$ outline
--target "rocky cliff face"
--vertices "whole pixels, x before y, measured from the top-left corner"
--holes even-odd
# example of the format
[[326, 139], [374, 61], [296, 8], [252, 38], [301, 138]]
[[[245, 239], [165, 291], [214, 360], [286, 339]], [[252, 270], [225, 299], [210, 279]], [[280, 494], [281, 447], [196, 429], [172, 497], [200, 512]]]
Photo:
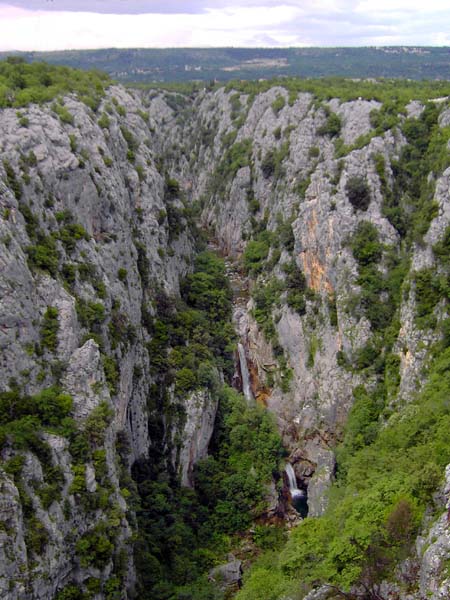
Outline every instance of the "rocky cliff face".
[[[206, 92], [195, 100], [193, 108], [197, 121], [195, 143], [190, 147], [191, 165], [180, 164], [185, 183], [193, 198], [202, 201], [204, 223], [213, 230], [223, 252], [231, 257], [240, 257], [250, 236], [265, 228], [279, 237], [283, 235], [279, 222], [292, 226], [289, 244], [273, 240], [263, 274], [252, 278], [253, 291], [257, 292], [272, 277], [286, 280], [283, 268], [291, 259], [304, 275], [310, 292], [302, 315], [287, 305], [285, 296], [267, 315], [274, 323], [275, 333], [269, 341], [255, 319], [255, 303], [252, 299], [237, 320], [240, 335], [245, 342], [253, 369], [254, 390], [276, 415], [287, 446], [291, 450], [298, 477], [310, 483], [310, 508], [315, 516], [323, 510], [323, 500], [317, 504], [315, 486], [319, 485], [319, 497], [323, 499], [323, 480], [333, 476], [332, 448], [339, 436], [353, 400], [352, 391], [360, 383], [374, 384], [377, 378], [347, 366], [377, 335], [367, 315], [354, 301], [362, 289], [358, 281], [358, 266], [349, 243], [362, 222], [370, 222], [375, 228], [380, 242], [399, 255], [403, 246], [401, 236], [386, 215], [385, 197], [394, 184], [392, 165], [397, 163], [406, 140], [397, 127], [378, 136], [369, 117], [382, 108], [381, 103], [367, 100], [317, 102], [311, 94], [300, 93], [292, 98], [284, 88], [273, 87], [255, 97], [221, 89], [213, 94]], [[399, 362], [399, 399], [409, 400], [424, 381], [420, 376], [429, 347], [436, 338], [434, 330], [423, 331], [416, 326], [415, 285], [406, 286], [400, 305], [400, 330], [393, 351]], [[434, 198], [437, 207], [436, 215], [422, 241], [413, 244], [410, 270], [405, 282], [414, 280], [415, 272], [435, 265], [432, 248], [441, 237], [449, 221], [448, 170], [436, 176]], [[367, 186], [367, 205], [360, 209], [350, 201], [349, 182], [363, 179]], [[270, 374], [279, 362], [274, 345], [281, 349], [290, 384], [283, 387], [281, 379], [273, 386]], [[191, 120], [186, 129], [174, 128], [167, 144], [172, 146], [193, 138]], [[421, 102], [410, 102], [406, 116], [418, 119], [424, 109]], [[330, 135], [329, 124], [330, 114], [338, 116], [341, 125], [339, 135]], [[446, 127], [448, 111], [443, 110], [439, 119], [440, 127]]]
[[[449, 223], [449, 170], [428, 173], [428, 200], [434, 212], [422, 215], [424, 232], [410, 243], [409, 257], [405, 258], [405, 233], [389, 212], [388, 199], [397, 194], [408, 213], [408, 191], [396, 183], [406, 139], [399, 127], [376, 132], [374, 115], [382, 108], [382, 103], [360, 99], [346, 103], [336, 99], [320, 104], [309, 94], [290, 95], [285, 89], [274, 87], [255, 96], [232, 91], [200, 94], [192, 104], [197, 124], [192, 136], [192, 120], [171, 130], [167, 143], [171, 147], [191, 139], [189, 166], [183, 160], [177, 167], [192, 198], [201, 201], [203, 223], [212, 230], [224, 255], [245, 261], [250, 239], [264, 242], [261, 231], [270, 231], [273, 236], [258, 258], [265, 266], [249, 261], [251, 298], [244, 310], [240, 303], [235, 312], [235, 325], [248, 355], [254, 395], [275, 414], [299, 481], [308, 488], [309, 515], [320, 516], [326, 508], [326, 492], [334, 476], [334, 446], [339, 439], [353, 401], [353, 390], [362, 384], [374, 390], [381, 373], [371, 366], [375, 355], [367, 352], [378, 345], [383, 327], [367, 309], [362, 267], [352, 241], [368, 223], [384, 250], [377, 259], [382, 276], [388, 281], [393, 262], [404, 267], [402, 278], [396, 282], [398, 295], [383, 290], [377, 300], [386, 307], [395, 303], [396, 316], [389, 317], [395, 337], [383, 350], [389, 364], [386, 371], [388, 402], [392, 407], [412, 399], [422, 385], [431, 349], [442, 334], [434, 319], [431, 326], [418, 322], [423, 306], [420, 279], [427, 270], [441, 272], [433, 247], [442, 240]], [[420, 594], [432, 593], [445, 598], [446, 516], [442, 515], [427, 551], [419, 550]], [[285, 266], [293, 264], [303, 274], [308, 290], [300, 311], [289, 305], [289, 271]], [[421, 102], [411, 102], [399, 125], [407, 118], [419, 120], [425, 107]], [[352, 194], [354, 182], [365, 181], [367, 201], [359, 206]], [[437, 298], [430, 313], [437, 322], [446, 317]], [[281, 291], [274, 302], [270, 285], [274, 278], [281, 282]], [[442, 129], [448, 126], [448, 109], [441, 110], [438, 125]], [[338, 115], [340, 133], [330, 131], [330, 115]]]
[[[286, 89], [275, 87], [254, 97], [220, 90], [214, 94], [206, 93], [195, 101], [197, 141], [190, 151], [195, 160], [191, 169], [184, 169], [185, 182], [193, 198], [203, 198], [203, 220], [214, 232], [224, 253], [236, 257], [240, 256], [255, 225], [275, 232], [281, 219], [292, 227], [292, 247], [275, 257], [277, 250], [271, 249], [269, 259], [273, 264], [264, 277], [277, 276], [284, 279], [282, 268], [292, 258], [305, 276], [308, 288], [314, 293], [306, 304], [305, 314], [301, 316], [283, 303], [273, 311], [277, 339], [288, 367], [291, 384], [283, 391], [281, 385], [268, 385], [268, 374], [278, 364], [271, 344], [267, 341], [252, 316], [254, 305], [250, 302], [247, 313], [240, 323], [240, 333], [246, 342], [251, 362], [254, 366], [254, 386], [277, 417], [287, 445], [292, 450], [298, 476], [308, 481], [317, 469], [332, 475], [332, 449], [352, 402], [352, 390], [361, 380], [360, 376], [349, 372], [337, 363], [337, 353], [354, 354], [370, 339], [370, 322], [346, 309], [349, 300], [357, 291], [357, 266], [347, 243], [361, 221], [369, 221], [375, 225], [383, 243], [396, 247], [399, 241], [397, 232], [382, 213], [382, 192], [374, 161], [374, 156], [383, 156], [388, 174], [391, 160], [397, 158], [404, 140], [388, 132], [383, 138], [374, 137], [363, 147], [338, 159], [331, 136], [322, 133], [330, 110], [342, 120], [341, 139], [349, 147], [363, 136], [373, 133], [369, 118], [371, 111], [379, 109], [381, 103], [361, 100], [343, 103], [336, 100], [317, 106], [311, 94], [300, 94], [289, 103]], [[367, 179], [370, 190], [370, 203], [366, 211], [356, 211], [347, 198], [346, 184], [353, 176]], [[228, 170], [221, 167], [231, 144], [245, 155]], [[188, 131], [174, 129], [168, 144], [172, 147], [182, 139], [187, 140], [193, 124], [188, 123]], [[331, 297], [336, 302], [337, 322], [332, 324], [328, 301]], [[267, 283], [261, 277], [253, 284], [257, 287]], [[217, 192], [217, 177], [222, 178], [221, 189]], [[321, 512], [313, 502], [312, 514]], [[212, 143], [201, 144], [202, 135]], [[281, 98], [281, 110], [273, 106]]]
[[[178, 295], [180, 279], [191, 269], [195, 245], [182, 197], [200, 205], [201, 219], [229, 259], [245, 261], [252, 299], [236, 308], [235, 323], [248, 357], [254, 396], [275, 414], [299, 482], [308, 489], [310, 515], [321, 515], [326, 505], [326, 491], [334, 475], [334, 450], [352, 404], [354, 388], [360, 384], [375, 387], [378, 375], [364, 360], [364, 352], [378, 340], [379, 330], [365, 308], [358, 261], [350, 243], [364, 223], [370, 223], [384, 249], [379, 258], [381, 275], [389, 272], [388, 250], [397, 259], [403, 250], [401, 235], [387, 215], [384, 198], [394, 185], [393, 169], [406, 140], [397, 128], [377, 136], [369, 115], [382, 104], [366, 100], [317, 102], [310, 93], [292, 96], [280, 86], [254, 96], [233, 91], [202, 91], [192, 98], [160, 92], [139, 93], [112, 86], [96, 115], [75, 98], [67, 97], [62, 105], [1, 110], [0, 183], [1, 391], [19, 390], [21, 395], [35, 395], [55, 385], [72, 397], [77, 434], [46, 433], [42, 453], [12, 445], [4, 450], [0, 492], [0, 590], [6, 599], [51, 598], [71, 584], [91, 585], [98, 598], [107, 597], [106, 588], [132, 594], [134, 574], [130, 539], [134, 523], [127, 506], [127, 474], [133, 461], [145, 457], [153, 440], [149, 430], [154, 416], [148, 402], [152, 385], [149, 317], [155, 316], [157, 294]], [[436, 213], [424, 238], [414, 243], [398, 306], [400, 326], [389, 352], [399, 369], [391, 401], [407, 400], [420, 385], [429, 347], [439, 334], [417, 328], [415, 273], [436, 264], [432, 249], [450, 222], [449, 171], [434, 174]], [[186, 395], [182, 420], [164, 418], [162, 446], [171, 448], [170, 459], [185, 485], [191, 485], [193, 464], [206, 455], [218, 402], [206, 389]], [[433, 579], [433, 590], [441, 590], [430, 554], [435, 547], [437, 556], [446, 542], [442, 527], [426, 553], [420, 581]], [[363, 181], [361, 206], [351, 201], [352, 187]], [[44, 493], [58, 472], [58, 493], [49, 498]], [[84, 435], [87, 450], [77, 454], [73, 444]], [[448, 110], [439, 117], [442, 128], [448, 125]], [[380, 303], [389, 305], [388, 292], [381, 292]], [[339, 118], [340, 130], [333, 130], [333, 115]], [[165, 175], [180, 181], [181, 191]], [[410, 108], [419, 117], [421, 104]], [[291, 294], [302, 288], [301, 298]]]
[[[32, 107], [18, 115], [15, 110], [4, 110], [0, 114], [2, 178], [1, 195], [1, 334], [2, 390], [19, 389], [21, 394], [32, 395], [55, 384], [73, 397], [73, 417], [83, 433], [93, 424], [103, 431], [90, 433], [90, 458], [75, 462], [68, 440], [59, 435], [46, 436], [50, 463], [43, 466], [33, 453], [12, 449], [3, 455], [6, 472], [2, 472], [2, 598], [50, 598], [65, 586], [92, 578], [124, 589], [133, 587], [133, 572], [129, 540], [131, 534], [119, 471], [149, 452], [147, 397], [151, 379], [148, 375], [147, 330], [142, 325], [144, 313], [153, 313], [152, 299], [156, 287], [175, 295], [181, 277], [190, 267], [193, 244], [178, 198], [167, 202], [164, 179], [157, 169], [152, 130], [157, 124], [150, 121], [141, 100], [119, 88], [112, 88], [104, 102], [103, 123], [79, 100], [65, 98], [66, 122], [50, 107]], [[204, 453], [212, 428], [211, 418], [201, 425], [203, 440], [198, 449], [186, 446], [182, 454], [184, 479], [197, 452]], [[56, 501], [44, 500], [40, 491], [52, 483], [49, 468], [62, 474]], [[121, 467], [118, 462], [117, 435], [127, 439], [128, 453]], [[191, 436], [196, 432], [198, 407], [193, 396], [194, 406], [185, 426]], [[18, 455], [25, 459], [21, 473], [13, 476], [8, 466]], [[179, 234], [169, 230], [168, 214], [179, 214]], [[89, 560], [89, 545], [92, 556], [100, 540], [105, 546], [104, 558]], [[42, 529], [42, 541], [34, 546], [28, 541], [37, 527]], [[106, 410], [109, 416], [100, 428]], [[19, 121], [26, 114], [26, 126]], [[47, 337], [49, 325], [54, 335]]]

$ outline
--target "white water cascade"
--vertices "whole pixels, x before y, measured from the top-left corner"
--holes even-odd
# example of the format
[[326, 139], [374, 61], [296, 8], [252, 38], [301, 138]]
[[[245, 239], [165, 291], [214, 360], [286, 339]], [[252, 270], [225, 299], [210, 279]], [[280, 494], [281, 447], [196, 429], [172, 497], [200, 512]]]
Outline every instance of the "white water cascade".
[[289, 490], [292, 498], [299, 498], [304, 496], [306, 494], [302, 490], [298, 489], [297, 484], [295, 473], [293, 468], [291, 464], [287, 462], [285, 469], [289, 484]]
[[246, 399], [249, 403], [254, 401], [254, 397], [251, 389], [249, 372], [248, 370], [247, 361], [244, 348], [242, 344], [238, 342], [238, 349], [240, 368], [241, 375], [242, 381], [242, 390], [244, 395]]

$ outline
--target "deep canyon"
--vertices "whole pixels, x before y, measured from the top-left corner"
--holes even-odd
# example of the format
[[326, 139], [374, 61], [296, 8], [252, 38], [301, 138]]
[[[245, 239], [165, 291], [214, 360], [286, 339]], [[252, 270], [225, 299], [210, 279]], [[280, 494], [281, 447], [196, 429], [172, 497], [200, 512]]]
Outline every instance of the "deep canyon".
[[[0, 596], [9, 599], [216, 598], [170, 588], [153, 532], [140, 535], [146, 518], [170, 523], [170, 491], [174, 485], [173, 505], [191, 502], [197, 488], [213, 495], [211, 454], [219, 456], [221, 442], [234, 447], [246, 404], [253, 412], [248, 424], [273, 442], [264, 450], [277, 464], [261, 482], [264, 497], [246, 509], [258, 525], [236, 524], [229, 534], [241, 533], [250, 558], [235, 539], [219, 561], [220, 551], [210, 561], [200, 542], [191, 550], [206, 572], [240, 561], [250, 574], [237, 597], [265, 599], [334, 598], [340, 589], [360, 598], [442, 599], [450, 596], [448, 516], [450, 448], [437, 424], [428, 422], [417, 407], [437, 395], [443, 400], [425, 411], [446, 423], [446, 379], [450, 261], [450, 109], [448, 99], [411, 98], [402, 103], [370, 98], [364, 85], [353, 100], [261, 82], [207, 88], [190, 94], [109, 86], [95, 111], [71, 93], [52, 103], [0, 110], [0, 345], [2, 409], [0, 488]], [[294, 549], [300, 518], [291, 505], [297, 494], [304, 499], [306, 522], [323, 523], [328, 509], [365, 495], [368, 499], [351, 518], [356, 523], [373, 514], [367, 534], [348, 533], [348, 547], [334, 532], [335, 550], [323, 549], [330, 562], [309, 581], [295, 574], [320, 560]], [[267, 593], [252, 596], [251, 563], [262, 553], [248, 539], [251, 527], [284, 528], [296, 526], [280, 556], [279, 577]], [[378, 441], [401, 422], [418, 423], [416, 431], [394, 449], [410, 461], [399, 477], [392, 457], [392, 485], [379, 490], [370, 478], [379, 467]], [[368, 551], [384, 525], [395, 541], [381, 544], [396, 556], [371, 576]], [[397, 535], [392, 524], [404, 510], [413, 526]], [[170, 564], [181, 586], [190, 579], [179, 565]], [[143, 498], [148, 480], [164, 487], [148, 490], [148, 506]], [[230, 423], [223, 406], [240, 406]], [[199, 498], [205, 515], [219, 507]], [[357, 469], [369, 487], [351, 483]], [[352, 457], [372, 446], [363, 464]], [[431, 426], [437, 447], [425, 447]], [[170, 543], [176, 547], [185, 534], [174, 532]], [[264, 473], [248, 463], [249, 478]], [[417, 482], [407, 478], [417, 469]], [[236, 593], [237, 585], [220, 593]]]

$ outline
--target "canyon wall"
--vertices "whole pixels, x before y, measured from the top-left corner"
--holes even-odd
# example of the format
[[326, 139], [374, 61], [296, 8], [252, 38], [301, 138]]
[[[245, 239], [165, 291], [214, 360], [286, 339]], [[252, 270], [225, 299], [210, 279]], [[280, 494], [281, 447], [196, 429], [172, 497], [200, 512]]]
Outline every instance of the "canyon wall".
[[[148, 456], [154, 421], [161, 419], [163, 432], [157, 443], [168, 451], [168, 467], [178, 472], [184, 485], [191, 485], [194, 462], [206, 456], [214, 425], [217, 398], [205, 388], [193, 390], [181, 400], [170, 390], [163, 416], [149, 401], [153, 384], [151, 342], [155, 334], [148, 322], [156, 315], [158, 294], [175, 298], [180, 292], [180, 280], [192, 270], [196, 244], [191, 206], [223, 255], [238, 265], [241, 277], [249, 281], [250, 297], [236, 307], [235, 324], [248, 360], [253, 396], [275, 415], [299, 483], [308, 491], [309, 515], [318, 517], [326, 508], [326, 492], [335, 474], [334, 448], [341, 438], [357, 385], [375, 388], [381, 373], [371, 368], [381, 329], [366, 305], [352, 242], [366, 222], [383, 247], [377, 261], [383, 278], [404, 254], [404, 238], [385, 209], [385, 198], [395, 187], [395, 169], [407, 140], [397, 127], [377, 133], [371, 115], [382, 108], [380, 101], [319, 101], [310, 93], [291, 94], [281, 86], [254, 95], [233, 90], [205, 90], [188, 97], [177, 93], [132, 91], [112, 86], [96, 113], [70, 95], [61, 104], [0, 111], [0, 140], [1, 391], [34, 397], [45, 390], [71, 395], [76, 431], [47, 430], [42, 439], [44, 446], [4, 445], [0, 475], [0, 591], [7, 599], [52, 598], [68, 586], [95, 580], [132, 597], [135, 579], [131, 547], [134, 516], [127, 503], [130, 465]], [[435, 182], [431, 223], [420, 239], [413, 240], [393, 312], [386, 320], [400, 319], [386, 353], [396, 369], [389, 399], [390, 407], [409, 400], [422, 385], [429, 347], [440, 335], [436, 329], [419, 329], [416, 317], [415, 272], [437, 268], [433, 249], [450, 222], [449, 169], [428, 175]], [[420, 585], [434, 577], [433, 590], [440, 590], [428, 551]], [[388, 310], [395, 291], [384, 289], [378, 300]], [[423, 106], [413, 102], [408, 108], [410, 116], [419, 119]], [[448, 109], [439, 116], [442, 128], [448, 127]], [[448, 548], [447, 538], [439, 531], [439, 540]], [[442, 306], [437, 304], [434, 312], [439, 321]]]

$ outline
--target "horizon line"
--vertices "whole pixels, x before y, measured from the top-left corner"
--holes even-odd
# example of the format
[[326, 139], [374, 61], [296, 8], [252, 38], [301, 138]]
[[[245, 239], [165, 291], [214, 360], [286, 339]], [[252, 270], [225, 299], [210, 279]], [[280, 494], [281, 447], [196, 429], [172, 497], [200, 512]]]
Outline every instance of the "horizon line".
[[298, 50], [321, 49], [359, 49], [363, 48], [368, 49], [399, 48], [417, 48], [450, 49], [450, 45], [425, 45], [415, 44], [411, 45], [405, 44], [392, 44], [390, 45], [375, 45], [323, 46], [266, 46], [262, 45], [254, 46], [155, 46], [131, 46], [127, 47], [113, 46], [108, 46], [85, 48], [66, 48], [50, 50], [38, 50], [34, 49], [26, 50], [11, 49], [7, 50], [0, 50], [0, 54], [11, 53], [35, 53], [48, 54], [56, 52], [87, 52], [111, 50], [125, 51], [128, 50], [213, 50], [226, 49], [255, 50], [259, 49], [276, 50], [286, 50], [293, 49]]

